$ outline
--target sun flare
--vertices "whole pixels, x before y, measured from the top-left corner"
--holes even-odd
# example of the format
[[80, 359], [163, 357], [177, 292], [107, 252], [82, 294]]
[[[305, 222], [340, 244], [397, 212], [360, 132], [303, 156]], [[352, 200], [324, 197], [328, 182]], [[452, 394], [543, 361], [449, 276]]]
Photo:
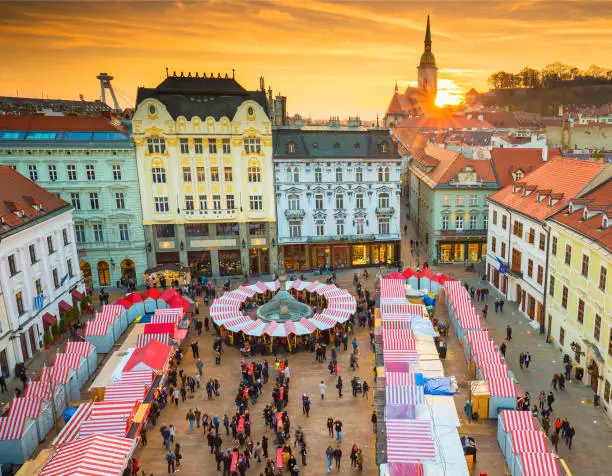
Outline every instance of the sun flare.
[[454, 81], [446, 79], [439, 79], [436, 99], [435, 104], [440, 107], [448, 105], [458, 105], [463, 101], [464, 95], [463, 91]]

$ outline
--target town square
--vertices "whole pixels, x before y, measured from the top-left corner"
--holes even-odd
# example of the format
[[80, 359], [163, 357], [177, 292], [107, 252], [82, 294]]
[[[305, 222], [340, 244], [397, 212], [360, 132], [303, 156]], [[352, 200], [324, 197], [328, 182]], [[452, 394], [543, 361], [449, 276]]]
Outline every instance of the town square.
[[0, 469], [1, 476], [157, 476], [166, 474], [246, 476], [353, 474], [388, 476], [596, 476], [608, 474], [612, 426], [612, 166], [612, 2], [441, 2], [324, 0], [53, 2], [0, 2], [0, 41], [4, 45], [0, 82]]

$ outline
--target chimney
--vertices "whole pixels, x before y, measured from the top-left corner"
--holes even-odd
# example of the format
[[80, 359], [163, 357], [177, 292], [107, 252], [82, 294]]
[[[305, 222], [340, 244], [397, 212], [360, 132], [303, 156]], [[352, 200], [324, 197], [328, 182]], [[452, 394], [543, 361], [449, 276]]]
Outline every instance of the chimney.
[[339, 116], [331, 116], [328, 124], [330, 128], [336, 128], [340, 127], [340, 121]]
[[348, 127], [351, 128], [357, 128], [361, 126], [361, 121], [358, 115], [354, 117], [349, 117], [348, 120]]

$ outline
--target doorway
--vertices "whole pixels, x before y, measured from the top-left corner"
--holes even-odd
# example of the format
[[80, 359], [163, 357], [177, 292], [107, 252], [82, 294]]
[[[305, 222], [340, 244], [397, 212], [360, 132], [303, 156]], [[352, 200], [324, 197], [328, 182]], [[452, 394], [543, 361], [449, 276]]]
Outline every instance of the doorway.
[[92, 272], [90, 264], [87, 262], [81, 262], [80, 265], [81, 272], [83, 279], [85, 283], [88, 288], [93, 288]]
[[551, 335], [552, 325], [552, 317], [549, 313], [548, 318], [548, 323], [547, 332], [547, 336], [549, 336]]
[[596, 362], [592, 359], [588, 368], [589, 368], [590, 373], [591, 377], [591, 387], [594, 393], [597, 394], [598, 390], [599, 374], [599, 368]]
[[26, 361], [29, 357], [29, 355], [27, 349], [26, 339], [25, 334], [20, 334], [19, 339], [20, 337], [20, 341], [22, 356], [22, 362], [26, 362]]
[[97, 266], [98, 272], [98, 278], [100, 286], [110, 286], [110, 271], [108, 263], [104, 261], [100, 261]]
[[134, 262], [130, 259], [124, 259], [121, 263], [121, 270], [122, 276], [127, 282], [131, 278], [135, 284], [136, 282], [136, 273], [135, 266]]

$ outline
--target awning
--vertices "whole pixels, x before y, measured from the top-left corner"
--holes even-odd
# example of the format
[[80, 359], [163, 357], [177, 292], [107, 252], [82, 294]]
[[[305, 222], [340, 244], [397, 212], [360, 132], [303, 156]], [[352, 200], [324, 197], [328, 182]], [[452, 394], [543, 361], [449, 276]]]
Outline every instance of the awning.
[[73, 301], [79, 301], [79, 302], [83, 300], [84, 295], [75, 289], [71, 291], [71, 295], [73, 299]]
[[72, 308], [72, 306], [65, 301], [61, 300], [58, 305], [59, 311], [62, 312], [69, 312]]
[[56, 324], [57, 322], [57, 318], [56, 316], [52, 314], [47, 312], [42, 317], [43, 324], [45, 328], [50, 327]]

